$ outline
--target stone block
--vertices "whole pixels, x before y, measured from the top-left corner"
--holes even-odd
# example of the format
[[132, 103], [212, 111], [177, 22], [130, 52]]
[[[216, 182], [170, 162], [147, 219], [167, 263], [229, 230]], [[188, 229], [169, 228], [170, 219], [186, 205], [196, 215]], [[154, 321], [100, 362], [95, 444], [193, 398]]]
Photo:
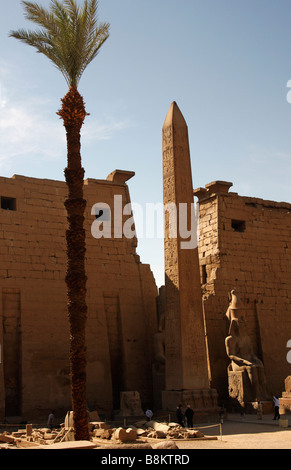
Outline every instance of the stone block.
[[104, 432], [104, 430], [102, 429], [97, 428], [99, 429], [95, 429], [92, 431], [93, 437], [100, 438], [101, 438], [101, 437]]
[[160, 450], [167, 449], [178, 449], [178, 447], [174, 442], [170, 440], [166, 440], [165, 442], [160, 442], [156, 444], [153, 444], [152, 447], [154, 449], [162, 449]]
[[113, 433], [113, 429], [103, 429], [102, 432], [101, 436], [100, 434], [101, 439], [109, 439], [107, 440], [111, 439], [111, 437]]
[[104, 422], [100, 422], [102, 421], [98, 422], [91, 422], [93, 423], [90, 423], [94, 425], [96, 429], [101, 429], [106, 430], [110, 428], [110, 425], [109, 425]]
[[83, 440], [79, 440], [81, 441], [71, 441], [65, 442], [55, 443], [48, 445], [43, 445], [36, 447], [39, 449], [53, 450], [58, 449], [68, 450], [75, 449], [93, 449], [99, 446], [95, 443], [90, 441]]
[[291, 397], [286, 398], [282, 397], [284, 398], [279, 398], [279, 410], [280, 414], [291, 414]]
[[74, 427], [73, 412], [74, 411], [68, 411], [66, 415], [64, 424], [65, 428], [69, 428], [72, 427], [72, 428]]
[[162, 431], [154, 431], [156, 430], [149, 432], [147, 435], [148, 438], [151, 438], [162, 439], [166, 438], [166, 433]]
[[26, 427], [26, 434], [27, 436], [31, 436], [33, 431], [33, 427], [32, 424], [27, 424]]
[[113, 438], [122, 442], [126, 442], [135, 441], [137, 438], [137, 433], [134, 429], [128, 428], [130, 429], [125, 429], [121, 427], [115, 430], [113, 434]]
[[289, 377], [286, 377], [285, 382], [285, 389], [286, 393], [290, 394], [290, 398], [291, 396], [291, 376], [287, 376]]
[[14, 443], [16, 442], [16, 438], [10, 435], [3, 433], [1, 434], [0, 435], [0, 442], [10, 443]]
[[155, 431], [166, 433], [170, 430], [170, 426], [166, 424], [162, 423], [154, 422], [153, 427]]
[[197, 430], [188, 430], [189, 438], [203, 438], [204, 436], [204, 435], [201, 431]]
[[286, 418], [282, 418], [282, 416], [279, 420], [279, 427], [286, 428], [288, 427], [288, 419]]

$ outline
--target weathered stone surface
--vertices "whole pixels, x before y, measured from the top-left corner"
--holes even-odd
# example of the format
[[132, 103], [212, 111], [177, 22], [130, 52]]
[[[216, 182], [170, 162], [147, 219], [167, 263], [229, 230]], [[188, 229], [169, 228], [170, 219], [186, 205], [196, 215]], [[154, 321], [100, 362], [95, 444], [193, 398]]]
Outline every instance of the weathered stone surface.
[[[209, 382], [205, 331], [203, 315], [202, 298], [196, 230], [195, 212], [187, 125], [181, 112], [175, 102], [173, 102], [166, 117], [163, 127], [163, 197], [165, 213], [165, 229], [164, 248], [165, 270], [165, 296], [164, 305], [165, 327], [165, 388], [162, 392], [162, 406], [164, 410], [175, 411], [179, 402], [184, 406], [190, 404], [193, 409], [197, 408], [195, 401], [195, 392], [204, 391], [205, 398], [209, 391]], [[203, 401], [199, 407], [213, 412], [217, 407], [217, 397], [209, 393], [211, 400], [210, 406]]]
[[110, 444], [106, 444], [106, 446], [97, 448], [102, 450], [107, 449], [105, 450], [115, 449], [152, 449], [152, 448], [151, 444], [147, 443], [136, 443], [134, 444], [130, 443], [126, 444], [118, 443], [114, 443]]
[[147, 433], [147, 429], [141, 428], [137, 428], [135, 429], [137, 434], [139, 437], [142, 436], [146, 435]]
[[[67, 188], [65, 182], [14, 175], [11, 179], [0, 177], [0, 200], [4, 195], [15, 201], [15, 210], [5, 210], [1, 207], [0, 270], [0, 315], [10, 332], [8, 336], [0, 325], [0, 344], [5, 347], [2, 356], [10, 357], [9, 370], [4, 370], [8, 383], [19, 383], [21, 369], [25, 375], [25, 387], [13, 390], [5, 390], [3, 366], [0, 369], [0, 420], [3, 420], [9, 391], [15, 398], [10, 415], [19, 415], [20, 403], [24, 420], [38, 422], [46, 418], [57, 401], [56, 419], [69, 409], [71, 401], [70, 378], [70, 366], [68, 361], [69, 327], [66, 308], [67, 298], [65, 281], [66, 263], [66, 243], [65, 238], [67, 223], [64, 201], [67, 195]], [[112, 410], [119, 406], [120, 383], [127, 383], [127, 389], [143, 391], [143, 400], [152, 401], [152, 386], [151, 369], [153, 350], [153, 337], [156, 330], [156, 305], [157, 289], [150, 267], [140, 262], [136, 252], [137, 241], [135, 236], [130, 239], [122, 235], [123, 224], [131, 216], [123, 214], [123, 208], [131, 201], [126, 181], [133, 173], [117, 171], [107, 180], [86, 179], [84, 183], [84, 197], [87, 202], [85, 215], [87, 294], [88, 311], [86, 344], [88, 353], [87, 376], [87, 397], [91, 407], [98, 403], [98, 413], [109, 416]], [[98, 203], [106, 204], [112, 214], [112, 229], [106, 238], [95, 239], [91, 231], [97, 220], [95, 216]], [[19, 358], [25, 358], [25, 363], [19, 364]], [[118, 215], [114, 222], [115, 207]]]
[[144, 414], [143, 410], [142, 409], [140, 395], [138, 391], [122, 391], [120, 394], [120, 411], [123, 416], [143, 416]]
[[[166, 374], [166, 390], [208, 389], [209, 385], [207, 359], [203, 317], [197, 241], [182, 236], [181, 231], [177, 227], [177, 237], [171, 236], [172, 221], [166, 211], [164, 248], [165, 254], [165, 312]], [[163, 194], [164, 206], [174, 204], [178, 214], [178, 220], [182, 220], [182, 203], [186, 208], [184, 223], [184, 229], [190, 226], [190, 221], [193, 217], [193, 189], [187, 126], [183, 116], [176, 103], [173, 102], [166, 117], [163, 127]], [[184, 244], [188, 244], [185, 250]]]
[[37, 449], [55, 450], [58, 449], [71, 450], [76, 449], [93, 449], [99, 446], [95, 443], [90, 441], [85, 441], [79, 440], [81, 441], [73, 441], [56, 443], [49, 445], [42, 445], [37, 447]]
[[13, 437], [21, 437], [26, 434], [26, 430], [18, 429], [18, 431], [14, 431], [11, 433]]
[[16, 439], [15, 437], [5, 434], [7, 433], [3, 433], [1, 434], [0, 435], [0, 442], [13, 443], [15, 443]]
[[109, 425], [104, 422], [99, 421], [101, 422], [96, 422], [92, 423], [96, 429], [101, 429], [105, 430], [110, 428], [110, 425]]
[[99, 429], [94, 429], [92, 432], [93, 437], [100, 438], [101, 438], [102, 434], [103, 436], [104, 430], [105, 429], [101, 429], [97, 428]]
[[33, 427], [32, 424], [27, 424], [26, 427], [26, 434], [27, 436], [31, 436], [33, 431]]
[[286, 397], [288, 393], [289, 394], [291, 398], [291, 376], [287, 376], [289, 377], [286, 377], [285, 382], [285, 387]]
[[149, 432], [148, 431], [147, 437], [150, 438], [162, 439], [166, 438], [166, 433], [162, 431], [154, 430]]
[[119, 440], [122, 442], [126, 442], [135, 441], [137, 438], [137, 433], [135, 430], [128, 428], [130, 429], [125, 429], [120, 427], [115, 430], [112, 436], [114, 439]]
[[[100, 427], [93, 430], [90, 435], [95, 446], [104, 446], [102, 440], [110, 441], [109, 447], [105, 448], [125, 448], [151, 448], [151, 443], [155, 440], [192, 439], [204, 436], [199, 430], [188, 430], [175, 423], [168, 424], [155, 421], [151, 421], [154, 427], [137, 428], [132, 425], [127, 428], [120, 427], [104, 429]], [[66, 445], [69, 442], [75, 442], [74, 435], [74, 431], [70, 428], [62, 427], [60, 431], [47, 432], [46, 428], [38, 429], [32, 429], [31, 435], [27, 435], [26, 430], [19, 430], [19, 436], [15, 437], [6, 431], [0, 435], [0, 443], [3, 442], [3, 446], [26, 448], [45, 448], [46, 446], [54, 448], [71, 448]], [[62, 444], [65, 446], [56, 446], [56, 444]], [[149, 443], [146, 442], [149, 438]]]
[[113, 430], [111, 429], [105, 429], [103, 430], [102, 431], [102, 432], [100, 436], [101, 439], [109, 439], [107, 440], [111, 439], [113, 432]]
[[282, 392], [282, 396], [279, 400], [279, 411], [280, 415], [284, 415], [285, 414], [290, 415], [291, 413], [291, 376], [287, 376], [285, 380], [285, 391]]
[[166, 433], [170, 430], [170, 426], [164, 423], [154, 422], [154, 423], [153, 427], [155, 431], [158, 431]]
[[290, 338], [291, 324], [290, 298], [288, 287], [291, 281], [291, 241], [290, 237], [291, 221], [291, 203], [269, 201], [256, 197], [239, 196], [236, 192], [227, 192], [225, 188], [230, 187], [231, 183], [217, 181], [205, 186], [203, 191], [199, 189], [193, 193], [199, 198], [199, 254], [210, 364], [213, 385], [222, 397], [227, 393], [227, 380], [224, 341], [227, 324], [221, 318], [221, 312], [225, 312], [227, 305], [226, 295], [235, 287], [239, 293], [244, 306], [248, 330], [256, 355], [263, 359], [268, 390], [281, 396], [283, 380], [290, 374], [290, 365], [287, 361], [287, 343]]
[[21, 439], [17, 439], [16, 442], [17, 447], [24, 448], [39, 448], [41, 444], [41, 443], [45, 444], [45, 442], [43, 439], [40, 443], [35, 441], [30, 441], [26, 439], [22, 438]]
[[197, 430], [188, 430], [189, 437], [192, 438], [203, 438], [204, 436], [204, 435], [201, 431]]
[[172, 441], [168, 441], [168, 440], [164, 442], [160, 442], [156, 444], [153, 444], [152, 447], [154, 449], [178, 449], [178, 446]]
[[73, 411], [68, 411], [66, 415], [64, 424], [65, 428], [73, 428], [74, 426]]

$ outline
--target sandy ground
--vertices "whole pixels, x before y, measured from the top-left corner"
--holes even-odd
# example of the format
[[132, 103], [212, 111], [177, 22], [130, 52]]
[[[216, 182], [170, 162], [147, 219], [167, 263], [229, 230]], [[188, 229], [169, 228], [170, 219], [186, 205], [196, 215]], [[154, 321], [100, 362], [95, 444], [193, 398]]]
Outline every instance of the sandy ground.
[[247, 415], [243, 418], [239, 415], [230, 415], [223, 423], [220, 430], [220, 425], [208, 426], [197, 425], [194, 429], [199, 429], [207, 436], [217, 436], [217, 440], [181, 441], [175, 441], [179, 449], [291, 449], [291, 417], [288, 418], [289, 424], [289, 428], [283, 428], [279, 426], [279, 421], [274, 421], [272, 415], [263, 416], [262, 420], [258, 420], [256, 416]]

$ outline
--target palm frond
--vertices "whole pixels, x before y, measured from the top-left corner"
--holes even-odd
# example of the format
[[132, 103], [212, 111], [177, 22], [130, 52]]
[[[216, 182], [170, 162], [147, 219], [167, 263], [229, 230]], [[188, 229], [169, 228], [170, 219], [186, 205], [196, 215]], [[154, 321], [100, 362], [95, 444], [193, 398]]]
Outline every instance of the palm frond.
[[15, 31], [11, 31], [9, 35], [36, 48], [38, 52], [42, 53], [48, 57], [63, 74], [69, 86], [77, 86], [82, 75], [86, 67], [96, 56], [100, 48], [109, 36], [109, 23], [102, 23], [98, 25], [97, 16], [98, 0], [84, 0], [82, 8], [77, 5], [76, 0], [51, 0], [49, 12], [36, 3], [25, 0], [22, 1], [25, 11], [25, 16], [29, 20], [40, 26], [40, 31], [27, 31], [23, 29]]
[[58, 35], [57, 25], [53, 15], [42, 7], [35, 3], [30, 2], [26, 1], [22, 1], [25, 9], [25, 17], [29, 20], [37, 24], [43, 28], [49, 31], [53, 35]]

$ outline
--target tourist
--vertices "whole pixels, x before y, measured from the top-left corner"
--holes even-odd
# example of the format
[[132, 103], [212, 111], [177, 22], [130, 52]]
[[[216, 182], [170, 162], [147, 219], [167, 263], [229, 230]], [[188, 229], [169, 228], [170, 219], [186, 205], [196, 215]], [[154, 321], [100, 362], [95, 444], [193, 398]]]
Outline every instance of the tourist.
[[274, 407], [275, 411], [274, 418], [273, 418], [274, 420], [278, 419], [278, 420], [280, 419], [279, 408], [279, 399], [275, 396], [273, 396]]
[[182, 405], [180, 405], [182, 404], [178, 405], [176, 413], [178, 422], [183, 428], [183, 418]]
[[149, 421], [151, 420], [153, 416], [153, 412], [149, 409], [147, 409], [145, 413], [146, 416], [148, 421]]
[[48, 418], [47, 425], [52, 431], [53, 426], [54, 416], [55, 410], [53, 410], [49, 415]]
[[193, 428], [193, 418], [194, 412], [190, 405], [188, 404], [185, 412], [185, 416], [187, 420], [187, 424], [188, 428]]

